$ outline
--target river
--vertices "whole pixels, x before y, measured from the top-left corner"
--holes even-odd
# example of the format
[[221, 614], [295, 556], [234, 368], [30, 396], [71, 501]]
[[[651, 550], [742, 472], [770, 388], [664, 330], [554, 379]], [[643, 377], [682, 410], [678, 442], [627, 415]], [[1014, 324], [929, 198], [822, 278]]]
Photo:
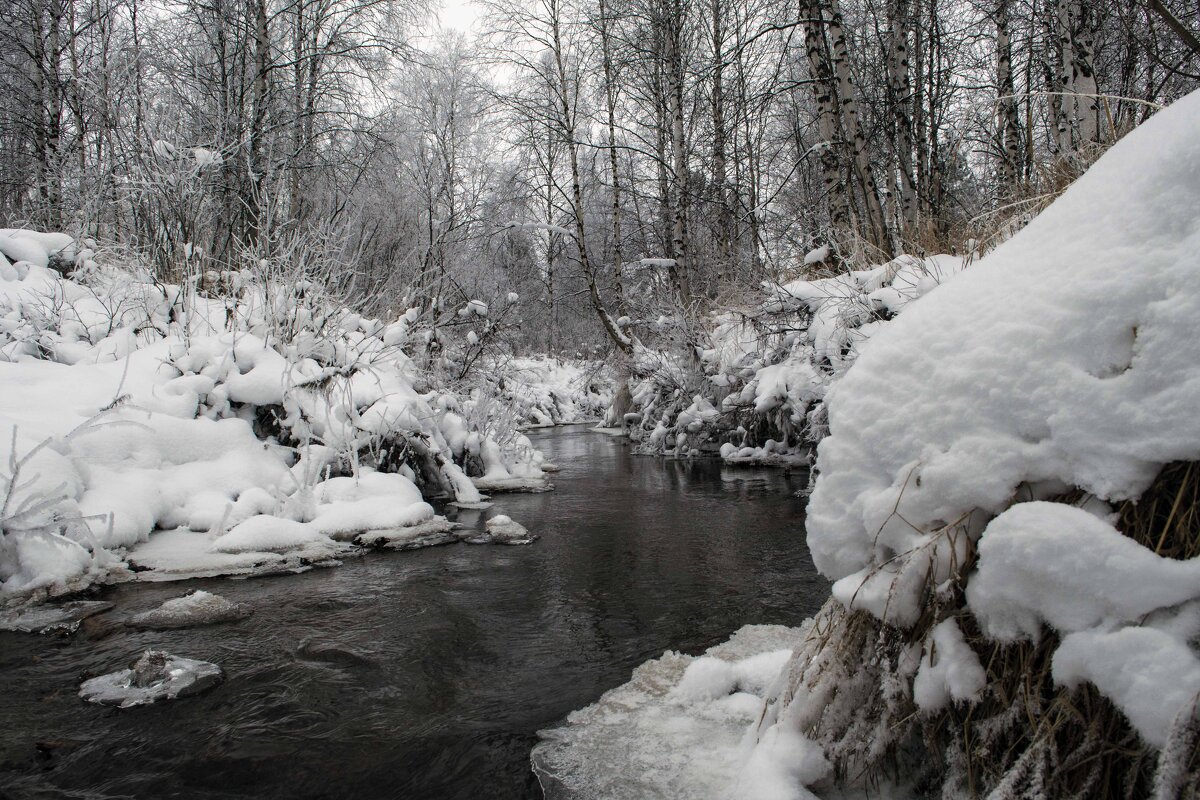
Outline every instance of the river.
[[[541, 797], [528, 763], [537, 732], [627, 680], [634, 667], [668, 649], [699, 653], [747, 623], [798, 624], [819, 607], [829, 590], [812, 565], [803, 537], [803, 501], [794, 496], [808, 475], [767, 469], [725, 467], [715, 460], [684, 462], [632, 456], [626, 442], [576, 427], [537, 432], [532, 438], [562, 470], [553, 477], [553, 493], [498, 496], [486, 512], [458, 512], [459, 522], [481, 526], [481, 516], [506, 513], [542, 538], [524, 547], [458, 544], [404, 553], [374, 553], [297, 576], [119, 585], [101, 592], [117, 608], [91, 620], [71, 639], [0, 632], [0, 798], [411, 798], [421, 800]], [[80, 678], [118, 669], [151, 647], [221, 664], [227, 681], [206, 695], [125, 711], [87, 705], [76, 696]], [[162, 632], [127, 629], [120, 620], [196, 587], [254, 606], [254, 616], [237, 623]]]

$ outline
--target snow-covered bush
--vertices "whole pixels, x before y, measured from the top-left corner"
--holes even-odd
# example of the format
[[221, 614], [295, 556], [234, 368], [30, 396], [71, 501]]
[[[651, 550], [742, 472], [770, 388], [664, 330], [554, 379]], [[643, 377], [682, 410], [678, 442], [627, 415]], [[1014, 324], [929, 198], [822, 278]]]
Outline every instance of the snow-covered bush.
[[387, 324], [340, 305], [328, 283], [262, 260], [220, 274], [184, 270], [186, 285], [162, 284], [136, 265], [106, 265], [90, 242], [73, 253], [75, 268], [68, 279], [48, 268], [51, 246], [63, 258], [69, 236], [10, 232], [0, 237], [0, 251], [21, 259], [0, 264], [0, 377], [7, 388], [0, 401], [5, 471], [0, 477], [0, 595], [69, 591], [97, 578], [147, 569], [163, 574], [210, 574], [292, 568], [329, 560], [358, 542], [408, 547], [444, 539], [447, 525], [424, 500], [442, 498], [479, 505], [481, 486], [496, 490], [542, 487], [541, 454], [527, 442], [504, 450], [489, 432], [472, 426], [453, 392], [438, 390], [409, 356], [412, 313]]
[[739, 311], [725, 311], [711, 320], [708, 343], [696, 359], [640, 348], [634, 358], [628, 408], [610, 410], [607, 423], [626, 426], [642, 451], [684, 456], [714, 450], [729, 463], [807, 464], [809, 448], [825, 434], [824, 397], [855, 360], [866, 342], [886, 323], [915, 300], [963, 270], [969, 260], [945, 255], [925, 258], [903, 256], [884, 264], [831, 277], [764, 285], [755, 303]]

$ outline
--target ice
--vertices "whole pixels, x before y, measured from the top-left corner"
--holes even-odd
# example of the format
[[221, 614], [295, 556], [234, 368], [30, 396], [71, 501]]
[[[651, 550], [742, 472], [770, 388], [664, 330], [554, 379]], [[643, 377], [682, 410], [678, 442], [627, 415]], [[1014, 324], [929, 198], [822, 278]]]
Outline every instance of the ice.
[[358, 534], [354, 539], [355, 543], [364, 546], [398, 550], [409, 550], [452, 543], [460, 539], [454, 532], [455, 526], [442, 517], [438, 516], [426, 522], [405, 527], [389, 529], [377, 529]]
[[252, 613], [250, 608], [243, 604], [235, 604], [218, 595], [201, 590], [196, 590], [182, 597], [167, 600], [157, 608], [133, 616], [126, 624], [133, 627], [156, 629], [169, 629], [242, 620]]
[[671, 651], [636, 668], [629, 682], [604, 694], [594, 705], [572, 713], [562, 725], [540, 733], [542, 741], [533, 752], [534, 769], [549, 797], [568, 796], [582, 800], [641, 800], [648, 798], [756, 797], [755, 792], [794, 789], [792, 794], [765, 794], [761, 797], [803, 798], [796, 781], [822, 772], [820, 751], [796, 736], [775, 735], [755, 749], [751, 730], [762, 714], [767, 687], [776, 680], [790, 647], [797, 643], [803, 632], [781, 626], [745, 626], [727, 642], [696, 658]]
[[46, 633], [65, 634], [74, 633], [86, 618], [108, 611], [114, 607], [114, 603], [102, 601], [71, 601], [56, 605], [37, 605], [8, 612], [0, 617], [0, 630], [48, 634]]
[[175, 656], [162, 651], [147, 650], [129, 669], [124, 669], [84, 681], [80, 687], [80, 697], [89, 702], [126, 708], [200, 694], [218, 685], [225, 677], [217, 664]]

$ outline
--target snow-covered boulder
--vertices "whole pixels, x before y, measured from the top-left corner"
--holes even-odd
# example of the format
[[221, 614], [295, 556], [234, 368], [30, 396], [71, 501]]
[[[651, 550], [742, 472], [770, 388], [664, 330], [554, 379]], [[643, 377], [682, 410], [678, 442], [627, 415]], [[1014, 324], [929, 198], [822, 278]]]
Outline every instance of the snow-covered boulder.
[[518, 545], [531, 544], [538, 537], [530, 533], [526, 528], [505, 515], [495, 515], [486, 521], [486, 530], [493, 542], [508, 545]]
[[221, 596], [201, 590], [196, 590], [182, 597], [170, 599], [162, 603], [159, 607], [133, 616], [126, 624], [133, 627], [156, 629], [169, 629], [236, 621], [247, 618], [252, 612], [249, 607], [240, 603], [233, 603]]

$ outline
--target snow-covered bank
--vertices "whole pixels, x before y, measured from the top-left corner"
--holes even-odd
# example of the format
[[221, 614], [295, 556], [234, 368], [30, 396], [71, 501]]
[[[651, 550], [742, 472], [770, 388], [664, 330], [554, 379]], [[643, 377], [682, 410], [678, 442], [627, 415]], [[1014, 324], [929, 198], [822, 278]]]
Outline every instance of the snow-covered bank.
[[389, 323], [361, 316], [332, 302], [311, 280], [271, 280], [269, 270], [197, 275], [183, 285], [164, 284], [139, 269], [105, 266], [92, 250], [58, 234], [6, 231], [0, 238], [0, 416], [0, 596], [66, 592], [102, 579], [179, 577], [298, 569], [331, 561], [361, 545], [400, 547], [443, 541], [448, 526], [425, 500], [439, 497], [477, 505], [484, 499], [479, 490], [543, 487], [542, 456], [521, 433], [497, 425], [490, 432], [471, 420], [460, 397], [433, 390], [404, 350], [411, 340], [423, 341], [410, 312]]
[[492, 386], [494, 401], [510, 412], [522, 427], [543, 427], [599, 421], [611, 403], [614, 388], [612, 369], [602, 362], [537, 356], [508, 358], [489, 366], [486, 372], [487, 383]]
[[[837, 583], [749, 727], [739, 773], [700, 792], [664, 792], [665, 797], [809, 797], [836, 784], [854, 788], [897, 773], [925, 797], [1195, 797], [1200, 794], [1200, 445], [1200, 343], [1194, 331], [1200, 308], [1200, 93], [1160, 113], [1115, 146], [1029, 226], [970, 269], [884, 326], [827, 397], [829, 436], [818, 446], [817, 479], [807, 518], [808, 542], [819, 571]], [[604, 701], [572, 718], [580, 726], [566, 746], [564, 784], [592, 787], [627, 768], [631, 739], [593, 759], [589, 748], [613, 730], [590, 720], [603, 712]], [[659, 727], [658, 762], [700, 776], [708, 761], [692, 762], [697, 734], [684, 725]], [[776, 795], [742, 788], [765, 773], [785, 776]], [[654, 707], [631, 704], [625, 730], [653, 722]], [[659, 694], [682, 691], [688, 676], [672, 675]]]
[[698, 365], [683, 357], [641, 348], [634, 359], [629, 397], [616, 403], [605, 421], [610, 425], [625, 425], [642, 452], [688, 456], [711, 450], [731, 464], [809, 464], [811, 446], [826, 433], [825, 396], [859, 356], [870, 339], [913, 302], [962, 272], [970, 260], [956, 256], [940, 255], [923, 258], [903, 256], [887, 263], [826, 278], [799, 279], [777, 284], [764, 284], [753, 304], [739, 311], [728, 311], [711, 320], [707, 337], [709, 346], [700, 352]]

